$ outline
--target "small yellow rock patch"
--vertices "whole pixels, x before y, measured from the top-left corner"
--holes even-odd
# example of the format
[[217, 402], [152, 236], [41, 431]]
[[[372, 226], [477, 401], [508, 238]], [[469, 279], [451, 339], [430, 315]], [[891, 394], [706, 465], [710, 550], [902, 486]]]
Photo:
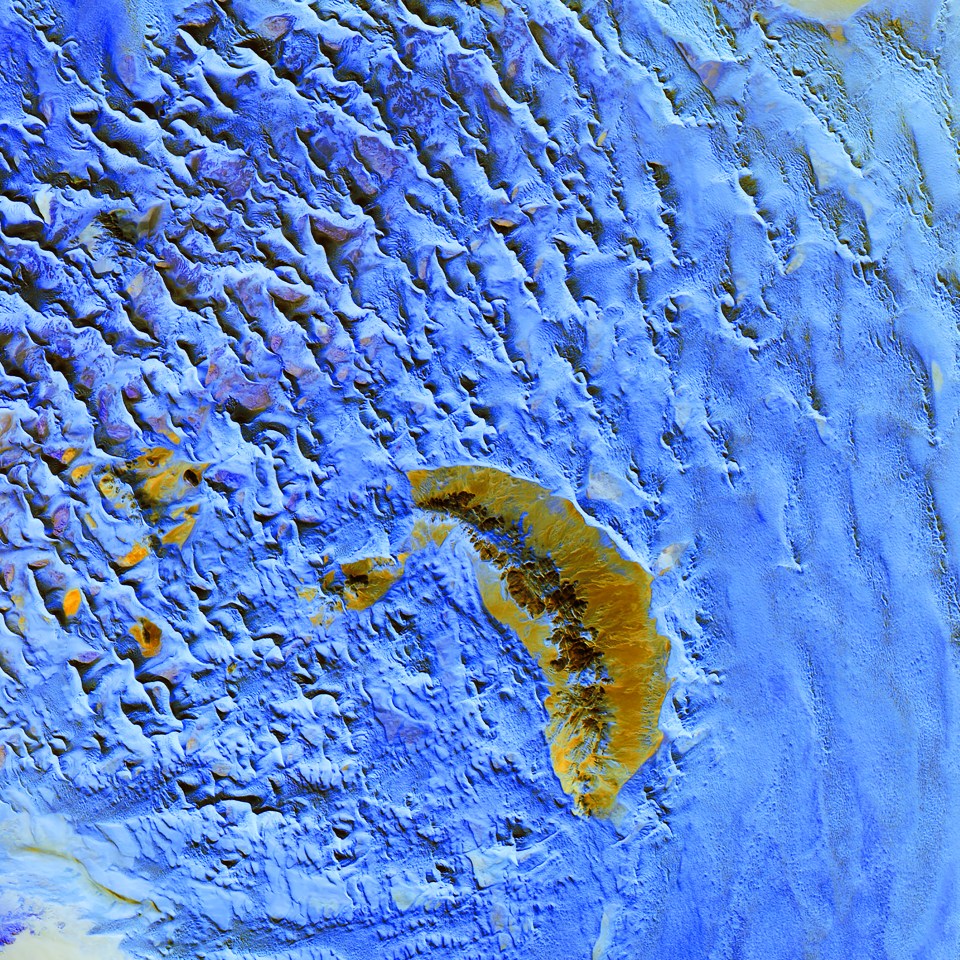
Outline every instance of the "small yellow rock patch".
[[82, 595], [79, 589], [74, 588], [66, 591], [63, 600], [63, 612], [66, 617], [72, 617], [76, 615], [81, 605]]
[[134, 566], [151, 554], [149, 550], [144, 544], [136, 544], [127, 554], [117, 560], [117, 564], [123, 568], [130, 568]]
[[144, 657], [154, 657], [160, 652], [162, 643], [162, 632], [160, 627], [147, 618], [139, 618], [137, 622], [130, 628], [130, 632], [138, 644]]
[[403, 574], [405, 564], [408, 554], [403, 553], [394, 558], [367, 558], [342, 565], [341, 569], [346, 579], [344, 591], [344, 602], [347, 609], [360, 610], [368, 608], [384, 596]]

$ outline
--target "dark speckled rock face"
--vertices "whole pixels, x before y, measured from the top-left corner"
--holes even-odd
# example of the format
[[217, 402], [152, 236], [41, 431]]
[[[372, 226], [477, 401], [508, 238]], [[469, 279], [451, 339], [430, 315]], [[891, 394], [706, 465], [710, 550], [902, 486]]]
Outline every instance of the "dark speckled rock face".
[[0, 9], [0, 951], [9, 960], [405, 960], [409, 958], [572, 960], [956, 958], [960, 866], [958, 464], [958, 23], [951, 3], [736, 0], [357, 0], [353, 2], [9, 0]]

